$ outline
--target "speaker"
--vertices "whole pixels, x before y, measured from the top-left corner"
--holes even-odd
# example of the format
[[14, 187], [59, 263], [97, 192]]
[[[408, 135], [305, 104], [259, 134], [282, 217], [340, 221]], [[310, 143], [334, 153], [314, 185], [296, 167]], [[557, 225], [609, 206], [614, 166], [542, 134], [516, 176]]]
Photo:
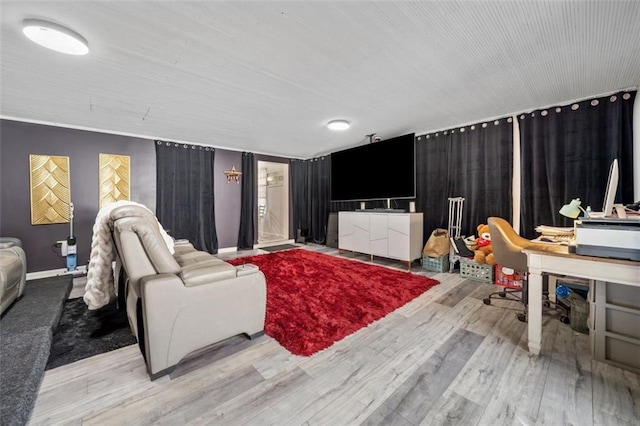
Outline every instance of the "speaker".
[[333, 248], [338, 248], [338, 213], [329, 213], [327, 228], [326, 245]]

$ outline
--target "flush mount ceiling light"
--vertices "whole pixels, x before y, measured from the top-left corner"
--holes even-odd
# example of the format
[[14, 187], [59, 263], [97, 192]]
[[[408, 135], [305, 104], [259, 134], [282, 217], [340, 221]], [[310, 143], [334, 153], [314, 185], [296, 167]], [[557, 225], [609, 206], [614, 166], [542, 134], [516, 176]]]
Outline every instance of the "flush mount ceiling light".
[[330, 121], [327, 125], [328, 128], [332, 130], [345, 130], [349, 128], [350, 127], [350, 123], [348, 121], [344, 120], [332, 120], [334, 121]]
[[37, 44], [58, 52], [74, 55], [85, 55], [89, 52], [88, 43], [84, 38], [75, 32], [61, 25], [42, 20], [34, 19], [25, 19], [23, 22], [23, 34]]

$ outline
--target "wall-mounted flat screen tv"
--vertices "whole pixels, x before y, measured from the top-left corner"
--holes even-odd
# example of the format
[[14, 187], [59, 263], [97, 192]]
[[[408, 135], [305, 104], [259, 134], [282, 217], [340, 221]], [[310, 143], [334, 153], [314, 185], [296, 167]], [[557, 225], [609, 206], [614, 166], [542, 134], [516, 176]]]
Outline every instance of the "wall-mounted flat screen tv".
[[359, 201], [389, 199], [401, 199], [416, 198], [415, 134], [413, 133], [332, 153], [331, 158], [331, 201]]

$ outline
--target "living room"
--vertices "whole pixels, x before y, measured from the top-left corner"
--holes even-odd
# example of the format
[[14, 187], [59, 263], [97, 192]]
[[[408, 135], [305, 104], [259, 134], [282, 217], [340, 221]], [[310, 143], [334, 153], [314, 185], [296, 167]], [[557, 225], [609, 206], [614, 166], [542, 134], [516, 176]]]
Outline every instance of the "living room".
[[[309, 230], [311, 245], [338, 257], [368, 258], [326, 248], [328, 213], [359, 208], [359, 203], [331, 203], [326, 174], [331, 153], [367, 144], [372, 133], [384, 139], [416, 133], [416, 199], [396, 200], [395, 207], [408, 210], [410, 200], [424, 216], [422, 244], [434, 228], [446, 228], [449, 216], [447, 197], [465, 195], [464, 232], [469, 234], [491, 214], [507, 218], [531, 239], [538, 224], [571, 226], [557, 211], [575, 197], [599, 210], [611, 160], [618, 157], [621, 174], [618, 203], [631, 203], [640, 199], [640, 103], [635, 100], [640, 74], [636, 44], [640, 9], [634, 2], [533, 2], [524, 4], [423, 2], [331, 3], [136, 2], [111, 4], [2, 2], [2, 99], [0, 121], [0, 237], [19, 237], [27, 254], [29, 279], [55, 274], [66, 267], [56, 243], [70, 235], [69, 222], [33, 225], [29, 155], [67, 156], [78, 266], [86, 268], [91, 256], [93, 228], [100, 205], [100, 154], [111, 154], [129, 157], [130, 199], [149, 207], [173, 236], [194, 240], [173, 222], [173, 203], [157, 201], [171, 192], [169, 168], [159, 167], [159, 144], [213, 149], [211, 169], [214, 237], [206, 251], [228, 258], [257, 250], [252, 220], [259, 215], [258, 204], [248, 202], [246, 185], [259, 176], [249, 165], [263, 162], [288, 164], [291, 193], [288, 239], [277, 243], [291, 243], [300, 227]], [[182, 422], [224, 423], [225, 406], [234, 413], [229, 423], [328, 424], [424, 422], [445, 423], [447, 413], [459, 413], [459, 423], [488, 424], [511, 406], [509, 421], [558, 423], [621, 424], [637, 420], [638, 375], [591, 361], [585, 339], [544, 317], [544, 346], [554, 356], [527, 359], [525, 325], [479, 302], [491, 286], [477, 288], [454, 274], [425, 274], [416, 261], [411, 268], [441, 282], [438, 286], [349, 339], [349, 343], [301, 360], [264, 337], [252, 343], [236, 342], [233, 356], [226, 356], [224, 347], [185, 367], [182, 376], [150, 381], [136, 347], [59, 373], [47, 372], [36, 404], [40, 404], [34, 424], [66, 423], [71, 415], [91, 423], [91, 410], [104, 411], [92, 421], [108, 422], [107, 408], [123, 407], [111, 422]], [[88, 41], [88, 55], [64, 56], [32, 43], [21, 33], [24, 18], [46, 19], [68, 26]], [[483, 373], [467, 367], [466, 374], [444, 377], [432, 356], [456, 333], [472, 342], [460, 350], [495, 372], [485, 388], [478, 384]], [[526, 188], [548, 170], [541, 162], [566, 171], [561, 190], [543, 206]], [[71, 385], [81, 395], [81, 386], [107, 388], [105, 401], [90, 391], [82, 408], [74, 409], [71, 388], [57, 388], [52, 379], [71, 382], [75, 373], [88, 375]], [[165, 417], [152, 401], [157, 391], [190, 413]], [[420, 374], [441, 381], [440, 386], [412, 394], [404, 388]], [[552, 416], [554, 397], [572, 406], [563, 421]], [[235, 387], [227, 401], [213, 384], [216, 377]], [[133, 402], [125, 402], [123, 389], [107, 383], [128, 378]], [[235, 396], [256, 409], [243, 417], [231, 402]], [[350, 122], [350, 129], [334, 132], [325, 125], [336, 118]], [[578, 135], [570, 142], [548, 136], [567, 132], [571, 122]], [[474, 145], [450, 153], [444, 147], [462, 140]], [[538, 121], [562, 115], [553, 130]], [[189, 393], [208, 389], [218, 402]], [[588, 373], [588, 392], [578, 386], [585, 368]], [[589, 403], [557, 396], [574, 391]], [[431, 399], [429, 409], [418, 408], [420, 396]], [[414, 348], [402, 338], [426, 338]], [[562, 372], [558, 360], [579, 365]], [[529, 367], [545, 378], [537, 383], [527, 371]], [[196, 384], [200, 374], [211, 374], [211, 382]], [[222, 408], [207, 418], [206, 404]], [[382, 344], [395, 341], [399, 348], [396, 354]], [[426, 331], [421, 324], [430, 321], [439, 331]], [[374, 260], [395, 270], [405, 265]], [[367, 202], [367, 208], [383, 207], [382, 200]], [[378, 171], [393, 181], [394, 169]], [[186, 193], [192, 185], [174, 180]], [[237, 181], [229, 178], [232, 169], [241, 173]], [[486, 352], [473, 354], [472, 348], [487, 346]], [[608, 109], [603, 119], [594, 109]], [[559, 385], [562, 378], [577, 385]], [[573, 342], [562, 347], [561, 338]], [[496, 402], [484, 399], [494, 393]]]

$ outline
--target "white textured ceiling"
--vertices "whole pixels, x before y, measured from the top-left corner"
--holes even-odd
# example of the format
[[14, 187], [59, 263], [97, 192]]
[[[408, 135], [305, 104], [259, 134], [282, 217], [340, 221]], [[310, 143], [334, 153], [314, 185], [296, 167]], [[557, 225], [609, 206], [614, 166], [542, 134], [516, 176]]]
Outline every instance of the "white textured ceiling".
[[[366, 134], [378, 133], [383, 139], [411, 132], [422, 133], [638, 86], [640, 82], [640, 1], [424, 1], [420, 2], [310, 1], [277, 2], [273, 1], [103, 1], [1, 1], [1, 73], [0, 113], [3, 117], [37, 121], [291, 157], [307, 158], [363, 143]], [[64, 25], [83, 35], [89, 41], [91, 53], [81, 58], [54, 53], [32, 43], [21, 34], [21, 21], [26, 18], [48, 19]], [[354, 124], [347, 132], [331, 132], [324, 125], [335, 118], [345, 118]]]

